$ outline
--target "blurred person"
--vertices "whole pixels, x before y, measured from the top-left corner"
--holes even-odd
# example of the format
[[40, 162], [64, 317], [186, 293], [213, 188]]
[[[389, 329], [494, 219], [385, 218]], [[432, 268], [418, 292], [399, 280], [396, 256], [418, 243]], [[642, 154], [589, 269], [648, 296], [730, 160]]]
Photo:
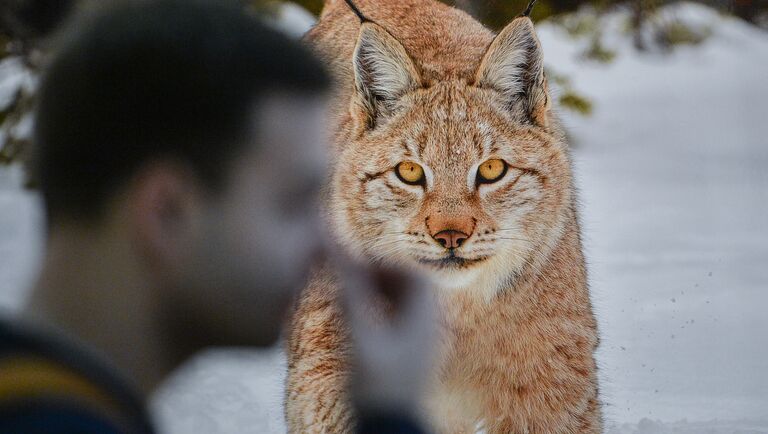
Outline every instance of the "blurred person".
[[[309, 264], [321, 255], [323, 235], [315, 199], [324, 178], [324, 115], [329, 79], [320, 63], [305, 48], [246, 14], [236, 4], [181, 0], [126, 3], [74, 21], [59, 39], [56, 53], [42, 79], [35, 128], [35, 171], [40, 184], [47, 220], [46, 251], [40, 273], [22, 320], [0, 320], [0, 432], [47, 433], [153, 433], [144, 401], [168, 374], [196, 352], [209, 346], [274, 345], [294, 290], [301, 287]], [[394, 285], [416, 291], [413, 278], [382, 278], [355, 265], [348, 267], [347, 311], [358, 343], [355, 359], [360, 374], [351, 385], [363, 416], [360, 432], [420, 432], [406, 408], [426, 375], [427, 341], [431, 332], [430, 307], [421, 296], [411, 295], [392, 327], [370, 325], [361, 313], [384, 285]], [[377, 341], [386, 347], [373, 348], [362, 343]]]

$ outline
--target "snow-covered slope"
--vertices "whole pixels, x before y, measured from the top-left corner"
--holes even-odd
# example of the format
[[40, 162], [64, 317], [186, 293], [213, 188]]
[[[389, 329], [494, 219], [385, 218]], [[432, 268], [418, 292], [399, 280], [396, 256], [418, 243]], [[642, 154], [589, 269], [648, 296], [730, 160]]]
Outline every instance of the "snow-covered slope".
[[[607, 30], [607, 44], [619, 54], [609, 66], [579, 62], [575, 54], [582, 48], [559, 29], [545, 23], [538, 27], [549, 66], [570, 76], [575, 86], [595, 102], [595, 112], [589, 119], [565, 114], [565, 122], [572, 136], [592, 286], [603, 342], [598, 355], [608, 429], [610, 434], [701, 434], [768, 433], [768, 288], [768, 69], [768, 34], [698, 5], [682, 4], [665, 12], [711, 28], [712, 36], [701, 46], [680, 49], [669, 55], [639, 54], [630, 48], [630, 39]], [[237, 351], [204, 353], [176, 375], [157, 396], [152, 405], [164, 429], [171, 433], [285, 432], [281, 409], [284, 360], [278, 351]], [[39, 208], [34, 195], [18, 192], [18, 175], [2, 171], [0, 175], [0, 306], [17, 307], [38, 255]], [[289, 25], [295, 34], [309, 24], [303, 15], [294, 11]], [[619, 13], [608, 20], [610, 26], [621, 29], [623, 17]]]
[[[609, 67], [575, 62], [578, 47], [558, 29], [544, 25], [539, 31], [549, 63], [572, 76], [573, 82], [596, 102], [595, 114], [589, 119], [569, 117], [565, 120], [576, 142], [576, 168], [583, 206], [583, 222], [594, 297], [602, 332], [602, 346], [599, 355], [607, 417], [621, 422], [646, 417], [662, 420], [728, 418], [768, 418], [768, 268], [768, 99], [768, 34], [698, 5], [683, 4], [665, 11], [687, 21], [710, 27], [713, 33], [703, 46], [679, 49], [670, 56], [634, 53], [627, 37], [607, 41], [619, 54]], [[619, 15], [608, 21], [618, 26]]]
[[42, 244], [41, 235], [42, 218], [39, 201], [36, 194], [22, 190], [23, 174], [20, 166], [0, 167], [0, 313], [9, 310], [13, 312], [22, 305], [26, 292], [38, 263]]

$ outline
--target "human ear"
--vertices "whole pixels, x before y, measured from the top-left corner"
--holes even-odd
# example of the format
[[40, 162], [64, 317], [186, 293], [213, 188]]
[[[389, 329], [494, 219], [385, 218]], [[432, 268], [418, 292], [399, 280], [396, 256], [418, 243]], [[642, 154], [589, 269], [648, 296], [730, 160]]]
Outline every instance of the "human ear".
[[151, 269], [163, 278], [169, 278], [173, 276], [189, 254], [190, 246], [199, 228], [200, 199], [199, 190], [191, 171], [179, 164], [168, 162], [152, 163], [139, 171], [135, 177], [130, 188], [129, 199], [131, 226], [137, 248]]

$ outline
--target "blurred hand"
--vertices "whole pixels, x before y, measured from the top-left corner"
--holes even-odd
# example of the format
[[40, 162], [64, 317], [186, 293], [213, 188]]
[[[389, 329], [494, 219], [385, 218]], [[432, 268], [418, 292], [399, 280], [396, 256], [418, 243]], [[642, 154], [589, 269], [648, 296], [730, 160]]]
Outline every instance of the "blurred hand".
[[354, 263], [347, 259], [340, 259], [336, 261], [341, 274], [341, 301], [351, 333], [353, 371], [351, 386], [353, 403], [359, 412], [389, 412], [414, 415], [430, 378], [437, 332], [435, 302], [426, 280], [412, 273], [392, 268], [375, 268]]

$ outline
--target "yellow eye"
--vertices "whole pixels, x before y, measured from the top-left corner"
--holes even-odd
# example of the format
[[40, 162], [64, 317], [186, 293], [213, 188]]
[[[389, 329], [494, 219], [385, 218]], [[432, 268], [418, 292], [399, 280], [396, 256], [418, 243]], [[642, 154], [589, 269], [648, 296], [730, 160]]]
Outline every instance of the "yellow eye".
[[501, 179], [506, 174], [507, 166], [503, 160], [499, 159], [489, 159], [481, 164], [478, 168], [477, 177], [478, 183], [494, 183]]
[[399, 179], [405, 183], [411, 185], [418, 185], [424, 183], [424, 169], [419, 165], [412, 162], [401, 162], [396, 167], [395, 171]]

